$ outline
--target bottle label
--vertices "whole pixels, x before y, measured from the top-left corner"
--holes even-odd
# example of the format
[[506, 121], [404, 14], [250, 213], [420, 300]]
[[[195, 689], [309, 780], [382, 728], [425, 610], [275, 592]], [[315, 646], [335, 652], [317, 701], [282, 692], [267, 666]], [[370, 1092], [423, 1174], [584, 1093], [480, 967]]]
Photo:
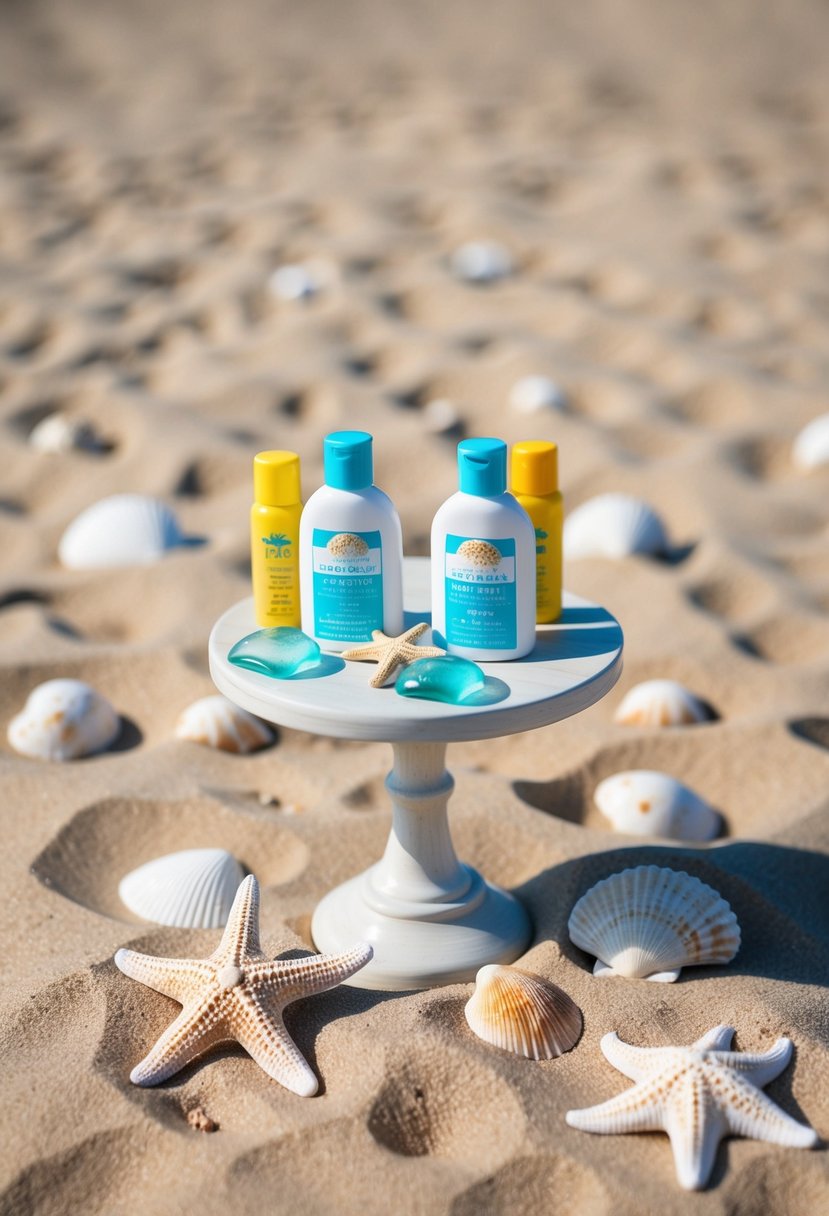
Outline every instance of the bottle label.
[[296, 546], [285, 533], [272, 532], [260, 537], [261, 551], [264, 556], [264, 562], [261, 567], [267, 599], [267, 615], [276, 618], [294, 618], [297, 614], [297, 569], [295, 552]]
[[448, 534], [446, 538], [445, 567], [445, 633], [447, 643], [454, 646], [491, 650], [513, 650], [517, 644], [517, 625], [515, 567], [515, 542], [514, 538], [498, 539], [471, 538]]
[[382, 548], [380, 531], [362, 532], [337, 532], [314, 528], [312, 541], [313, 553], [314, 631], [317, 639], [341, 642], [370, 642], [372, 630], [383, 628]]

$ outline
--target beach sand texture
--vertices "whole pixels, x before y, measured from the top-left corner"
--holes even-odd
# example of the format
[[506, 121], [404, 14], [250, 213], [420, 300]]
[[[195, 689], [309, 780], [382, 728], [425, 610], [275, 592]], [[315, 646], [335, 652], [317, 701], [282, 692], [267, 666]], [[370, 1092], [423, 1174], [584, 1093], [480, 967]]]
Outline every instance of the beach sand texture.
[[[827, 7], [813, 0], [771, 5], [630, 3], [224, 4], [47, 0], [0, 11], [0, 759], [4, 831], [0, 1214], [26, 1216], [263, 1212], [310, 1216], [529, 1216], [536, 1213], [813, 1216], [829, 1209], [827, 1155], [732, 1139], [723, 1144], [706, 1194], [681, 1192], [665, 1135], [594, 1137], [565, 1126], [565, 1111], [601, 1102], [628, 1085], [598, 1052], [606, 1031], [638, 1045], [688, 1044], [719, 1022], [735, 1025], [740, 1050], [765, 1051], [780, 1034], [795, 1040], [795, 1061], [767, 1091], [784, 1110], [829, 1136], [829, 466], [804, 474], [789, 459], [796, 432], [829, 407]], [[522, 964], [561, 985], [585, 1012], [582, 1040], [563, 1058], [537, 1064], [485, 1046], [463, 1021], [469, 984], [398, 996], [340, 988], [288, 1009], [286, 1023], [321, 1080], [320, 1095], [303, 1101], [280, 1087], [237, 1047], [221, 1051], [154, 1091], [134, 1088], [127, 1077], [178, 1008], [115, 970], [117, 947], [184, 957], [211, 953], [219, 933], [138, 924], [117, 900], [120, 876], [154, 856], [199, 845], [229, 848], [262, 882], [262, 941], [271, 954], [308, 947], [310, 916], [320, 896], [380, 855], [388, 830], [386, 745], [331, 742], [283, 729], [273, 747], [242, 757], [174, 739], [180, 711], [211, 691], [205, 644], [215, 617], [249, 592], [247, 522], [254, 452], [282, 446], [301, 453], [305, 497], [320, 483], [322, 435], [344, 425], [374, 433], [377, 479], [400, 509], [407, 552], [425, 554], [433, 511], [454, 489], [457, 433], [558, 440], [566, 509], [607, 490], [642, 495], [662, 514], [673, 544], [668, 559], [585, 560], [568, 565], [566, 586], [612, 610], [626, 631], [625, 673], [610, 696], [574, 720], [514, 738], [453, 746], [451, 822], [459, 855], [525, 900], [537, 933]], [[738, 914], [744, 943], [733, 965], [685, 971], [675, 985], [597, 979], [565, 933], [570, 907], [593, 881], [643, 860], [682, 867], [719, 890]], [[124, 490], [160, 496], [199, 544], [175, 550], [151, 567], [76, 572], [57, 564], [60, 534], [88, 503]], [[591, 802], [596, 782], [625, 768], [660, 768], [692, 786], [724, 815], [726, 834], [714, 847], [650, 846], [612, 833]], [[110, 699], [125, 722], [118, 744], [100, 756], [64, 764], [28, 760], [6, 744], [6, 727], [37, 683], [62, 675], [84, 679]], [[715, 721], [671, 730], [614, 725], [613, 712], [632, 685], [651, 676], [679, 679], [716, 709]], [[99, 452], [39, 453], [26, 440], [35, 423], [55, 411], [91, 421], [104, 441]], [[451, 269], [453, 250], [471, 240], [499, 241], [511, 254], [513, 273], [487, 286], [460, 282]], [[511, 386], [525, 374], [549, 375], [565, 392], [567, 410], [524, 416], [507, 405]], [[267, 287], [277, 266], [318, 259], [321, 290], [307, 302], [279, 299]], [[447, 434], [432, 430], [436, 399], [450, 399], [460, 420]], [[219, 1126], [201, 1135], [186, 1118], [197, 1107]]]

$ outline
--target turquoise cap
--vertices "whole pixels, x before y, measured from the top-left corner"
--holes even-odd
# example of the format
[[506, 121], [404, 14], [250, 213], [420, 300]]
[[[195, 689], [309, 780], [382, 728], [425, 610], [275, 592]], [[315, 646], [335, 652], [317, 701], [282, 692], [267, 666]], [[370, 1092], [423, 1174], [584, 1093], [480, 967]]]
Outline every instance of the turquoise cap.
[[495, 496], [505, 492], [507, 481], [507, 446], [503, 441], [495, 438], [472, 438], [460, 442], [458, 446], [459, 488], [461, 492], [478, 496]]
[[373, 466], [372, 437], [369, 433], [361, 431], [337, 431], [325, 437], [323, 446], [324, 464], [324, 475], [326, 484], [334, 488], [355, 491], [371, 486], [373, 482]]

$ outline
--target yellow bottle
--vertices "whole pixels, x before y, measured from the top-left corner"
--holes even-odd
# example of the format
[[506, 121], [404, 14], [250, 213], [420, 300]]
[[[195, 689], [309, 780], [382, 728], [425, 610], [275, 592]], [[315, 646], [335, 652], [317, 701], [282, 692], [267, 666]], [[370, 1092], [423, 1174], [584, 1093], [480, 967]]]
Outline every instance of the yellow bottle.
[[548, 623], [557, 619], [561, 613], [562, 599], [562, 549], [563, 507], [562, 496], [558, 489], [558, 451], [555, 443], [541, 441], [523, 441], [512, 447], [511, 470], [512, 492], [535, 526], [536, 541], [536, 593], [537, 623]]
[[301, 624], [299, 574], [299, 527], [301, 512], [299, 455], [288, 451], [266, 451], [258, 453], [254, 460], [254, 501], [251, 511], [251, 561], [256, 620], [260, 627], [290, 626], [299, 628]]

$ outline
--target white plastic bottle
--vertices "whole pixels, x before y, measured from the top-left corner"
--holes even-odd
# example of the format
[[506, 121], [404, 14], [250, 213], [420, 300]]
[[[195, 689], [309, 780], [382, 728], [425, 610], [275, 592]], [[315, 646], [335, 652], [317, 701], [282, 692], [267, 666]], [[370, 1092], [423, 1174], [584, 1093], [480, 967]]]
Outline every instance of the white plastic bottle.
[[402, 531], [397, 513], [389, 497], [373, 485], [372, 435], [361, 431], [342, 431], [329, 434], [324, 441], [324, 485], [311, 496], [303, 511], [300, 526], [300, 587], [302, 631], [315, 639], [324, 650], [337, 651], [371, 639], [372, 630], [379, 629], [390, 635], [401, 634], [403, 626], [402, 565]]
[[473, 438], [458, 444], [459, 491], [444, 502], [434, 517], [431, 534], [432, 620], [434, 638], [452, 654], [474, 660], [493, 661], [514, 659], [530, 653], [535, 643], [536, 599], [536, 566], [535, 533], [530, 518], [512, 495], [506, 493], [507, 445], [495, 438]]

